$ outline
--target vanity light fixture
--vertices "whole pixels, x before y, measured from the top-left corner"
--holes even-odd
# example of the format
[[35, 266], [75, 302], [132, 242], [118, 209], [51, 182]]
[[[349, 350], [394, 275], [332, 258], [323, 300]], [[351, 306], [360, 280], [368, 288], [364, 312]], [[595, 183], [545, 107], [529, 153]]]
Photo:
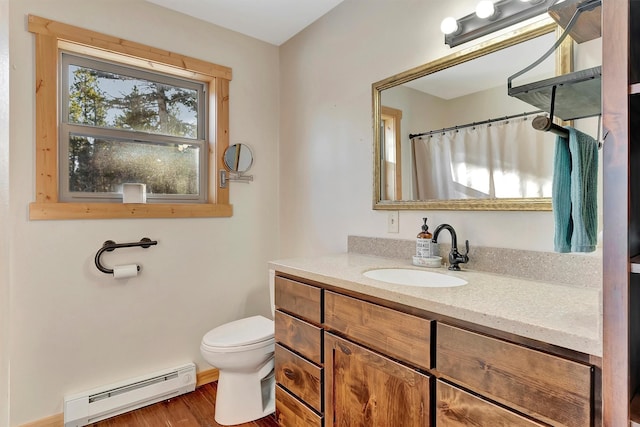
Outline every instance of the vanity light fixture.
[[440, 29], [445, 35], [452, 34], [459, 32], [460, 28], [458, 22], [455, 18], [451, 17], [446, 17], [441, 23]]
[[495, 6], [492, 0], [481, 0], [477, 5], [475, 11], [476, 16], [481, 19], [489, 19], [493, 18], [497, 15]]
[[441, 22], [441, 30], [445, 35], [445, 44], [453, 47], [499, 30], [518, 23], [546, 12], [558, 0], [500, 0], [496, 2], [489, 0], [481, 0], [477, 6], [475, 12], [459, 19], [448, 17]]

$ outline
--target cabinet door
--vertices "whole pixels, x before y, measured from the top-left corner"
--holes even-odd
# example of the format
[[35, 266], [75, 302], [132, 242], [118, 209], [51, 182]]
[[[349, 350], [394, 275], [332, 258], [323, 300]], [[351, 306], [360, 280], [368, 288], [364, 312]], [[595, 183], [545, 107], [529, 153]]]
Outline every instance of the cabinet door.
[[408, 367], [358, 345], [325, 332], [325, 346], [326, 426], [409, 427], [430, 427], [430, 378]]

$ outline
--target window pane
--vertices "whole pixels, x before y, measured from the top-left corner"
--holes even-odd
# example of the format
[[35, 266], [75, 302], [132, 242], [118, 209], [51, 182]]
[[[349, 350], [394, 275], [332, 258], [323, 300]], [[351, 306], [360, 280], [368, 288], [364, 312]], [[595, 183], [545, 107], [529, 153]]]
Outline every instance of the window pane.
[[121, 192], [121, 183], [146, 183], [148, 198], [154, 195], [198, 195], [199, 146], [187, 144], [167, 144], [134, 142], [76, 134], [71, 134], [69, 140], [69, 191], [95, 193]]
[[68, 70], [69, 88], [68, 119], [69, 123], [122, 129], [189, 138], [198, 138], [198, 90], [151, 80], [153, 74], [147, 73], [150, 79], [128, 76], [122, 73], [104, 71], [89, 67], [70, 64]]

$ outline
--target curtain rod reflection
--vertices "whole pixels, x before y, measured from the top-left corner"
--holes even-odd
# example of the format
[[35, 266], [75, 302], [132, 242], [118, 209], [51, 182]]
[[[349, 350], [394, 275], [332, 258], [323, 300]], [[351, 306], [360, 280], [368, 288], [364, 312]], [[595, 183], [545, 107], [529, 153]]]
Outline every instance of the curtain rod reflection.
[[417, 134], [409, 134], [409, 139], [412, 139], [416, 137], [427, 136], [434, 135], [432, 134], [442, 133], [453, 130], [457, 130], [469, 127], [480, 125], [493, 123], [499, 121], [508, 120], [513, 118], [524, 117], [534, 114], [542, 113], [542, 110], [538, 110], [529, 112], [500, 117], [494, 119], [490, 119], [478, 122], [474, 122], [463, 125], [459, 125], [455, 126], [426, 132]]

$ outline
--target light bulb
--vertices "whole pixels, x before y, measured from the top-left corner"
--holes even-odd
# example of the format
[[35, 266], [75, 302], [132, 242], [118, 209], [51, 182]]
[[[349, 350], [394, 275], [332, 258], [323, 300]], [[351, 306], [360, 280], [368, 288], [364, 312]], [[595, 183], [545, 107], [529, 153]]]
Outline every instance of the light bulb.
[[452, 17], [446, 17], [446, 18], [442, 20], [440, 27], [442, 33], [446, 34], [446, 35], [455, 33], [458, 29], [459, 27], [458, 23], [456, 19]]
[[483, 0], [478, 3], [475, 12], [478, 18], [482, 18], [482, 19], [491, 17], [495, 12], [495, 8], [493, 2], [490, 0]]

